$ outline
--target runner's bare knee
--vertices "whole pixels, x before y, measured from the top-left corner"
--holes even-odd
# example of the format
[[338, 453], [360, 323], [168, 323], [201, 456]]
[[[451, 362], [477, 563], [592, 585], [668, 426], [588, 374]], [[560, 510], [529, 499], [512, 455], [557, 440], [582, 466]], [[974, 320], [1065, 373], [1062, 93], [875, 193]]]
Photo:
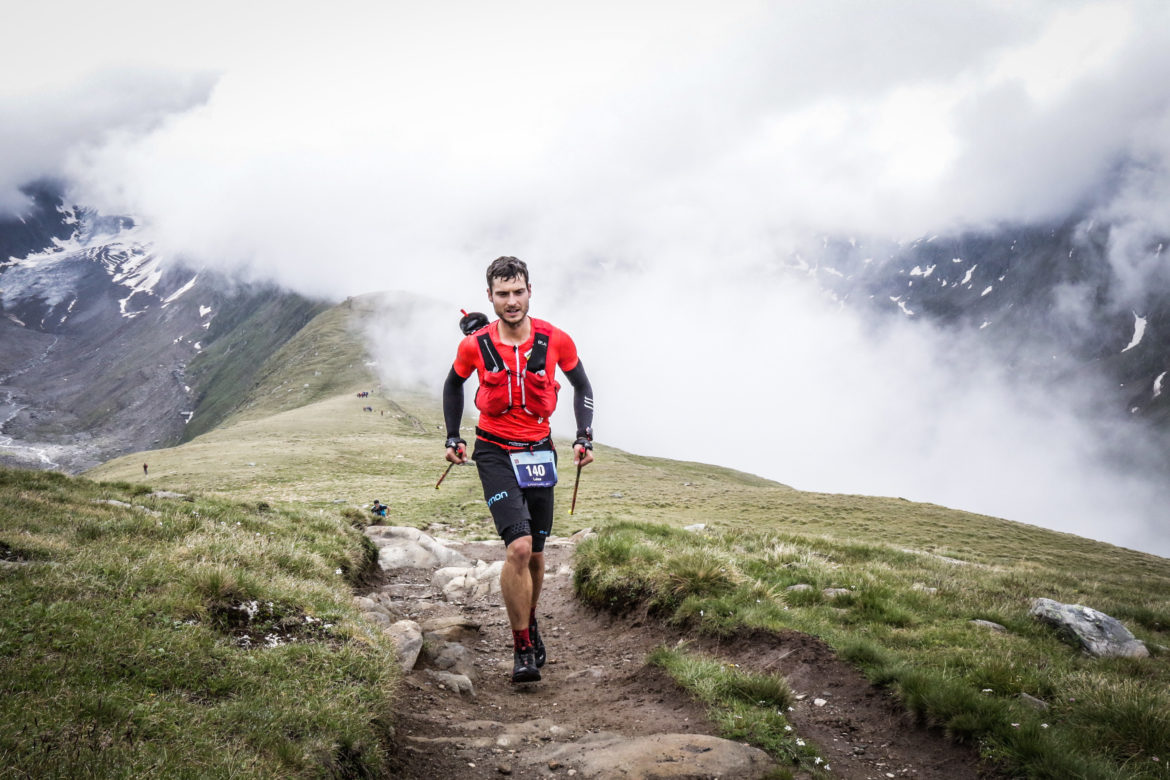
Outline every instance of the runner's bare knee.
[[522, 566], [527, 567], [531, 559], [532, 553], [532, 539], [530, 535], [518, 536], [510, 542], [507, 542], [507, 557], [509, 561], [514, 562]]

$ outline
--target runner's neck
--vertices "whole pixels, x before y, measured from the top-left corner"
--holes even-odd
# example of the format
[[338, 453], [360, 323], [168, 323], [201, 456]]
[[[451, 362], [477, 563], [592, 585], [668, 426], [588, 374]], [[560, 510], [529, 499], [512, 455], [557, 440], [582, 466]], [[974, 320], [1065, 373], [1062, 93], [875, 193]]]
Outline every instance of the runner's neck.
[[499, 321], [498, 332], [501, 342], [507, 345], [516, 346], [523, 345], [529, 338], [531, 334], [531, 318], [526, 315], [522, 321], [515, 326], [510, 325], [501, 319]]

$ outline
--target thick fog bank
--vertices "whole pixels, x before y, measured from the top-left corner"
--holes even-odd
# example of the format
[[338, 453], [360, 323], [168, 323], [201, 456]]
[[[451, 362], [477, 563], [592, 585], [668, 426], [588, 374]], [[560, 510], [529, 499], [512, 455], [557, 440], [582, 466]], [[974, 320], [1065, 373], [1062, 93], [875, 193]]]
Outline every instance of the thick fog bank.
[[534, 267], [533, 313], [561, 324], [576, 337], [598, 393], [598, 438], [634, 451], [721, 463], [810, 489], [900, 495], [1008, 517], [1163, 553], [1170, 552], [1152, 507], [1165, 504], [1157, 457], [1128, 426], [1081, 413], [1099, 394], [1092, 386], [1033, 385], [1007, 371], [972, 338], [940, 333], [920, 322], [874, 323], [789, 268], [796, 253], [812, 267], [818, 238], [868, 235], [893, 240], [1084, 213], [1117, 226], [1109, 255], [1118, 277], [1118, 311], [1170, 290], [1164, 257], [1149, 245], [1170, 231], [1170, 6], [1157, 2], [896, 3], [595, 4], [584, 10], [526, 1], [432, 6], [369, 2], [291, 10], [265, 0], [245, 6], [212, 0], [194, 12], [118, 2], [78, 8], [65, 26], [50, 7], [30, 6], [12, 14], [11, 45], [0, 52], [5, 161], [0, 167], [0, 208], [20, 213], [19, 186], [40, 174], [67, 177], [73, 197], [108, 213], [134, 214], [161, 254], [326, 297], [395, 289], [436, 302], [378, 334], [378, 363], [399, 380], [424, 379], [436, 392], [455, 349], [458, 308], [484, 308], [482, 269], [495, 255], [516, 254]]

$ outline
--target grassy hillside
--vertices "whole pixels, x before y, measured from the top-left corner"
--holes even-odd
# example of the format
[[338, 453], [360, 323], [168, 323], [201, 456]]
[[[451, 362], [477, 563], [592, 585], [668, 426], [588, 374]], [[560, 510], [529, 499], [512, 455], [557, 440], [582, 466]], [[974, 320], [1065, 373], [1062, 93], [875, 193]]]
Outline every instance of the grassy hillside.
[[360, 777], [378, 774], [390, 735], [397, 669], [392, 646], [355, 613], [351, 588], [377, 558], [360, 532], [343, 515], [202, 497], [191, 501], [158, 496], [142, 485], [71, 479], [55, 473], [0, 470], [0, 777]]
[[264, 360], [255, 373], [250, 387], [237, 398], [230, 419], [255, 419], [292, 409], [357, 388], [369, 390], [374, 380], [366, 362], [366, 351], [359, 334], [362, 321], [374, 314], [374, 298], [351, 298], [340, 304], [320, 312], [279, 349]]
[[[321, 303], [310, 301], [299, 296], [272, 290], [268, 295], [230, 298], [216, 314], [208, 334], [209, 347], [192, 361], [188, 370], [189, 379], [198, 401], [195, 414], [186, 427], [184, 441], [213, 429], [236, 410], [262, 380], [264, 369], [271, 366], [271, 357], [279, 347], [308, 330], [305, 325], [320, 313], [334, 310]], [[333, 325], [332, 331], [344, 337], [345, 329]]]
[[[704, 465], [639, 457], [599, 445], [597, 463], [584, 472], [576, 514], [566, 514], [573, 479], [562, 479], [554, 533], [565, 534], [590, 525], [603, 533], [578, 551], [577, 583], [581, 596], [614, 610], [645, 604], [661, 617], [713, 635], [734, 636], [748, 630], [792, 628], [821, 636], [879, 684], [891, 687], [911, 710], [1025, 777], [1166, 777], [1170, 757], [1170, 598], [1170, 560], [1039, 528], [901, 499], [807, 493], [748, 475]], [[89, 476], [131, 485], [149, 485], [199, 494], [206, 501], [266, 505], [289, 517], [321, 518], [336, 523], [378, 499], [391, 505], [391, 522], [425, 527], [438, 522], [473, 539], [494, 535], [473, 469], [454, 469], [439, 491], [433, 486], [444, 469], [440, 407], [434, 398], [384, 391], [367, 400], [353, 397], [364, 377], [338, 394], [327, 391], [344, 350], [322, 348], [341, 332], [320, 318], [321, 330], [288, 343], [297, 359], [276, 359], [232, 421], [179, 447], [120, 458], [91, 471]], [[1089, 605], [1123, 620], [1154, 652], [1147, 660], [1092, 660], [1026, 616], [1032, 598], [1040, 596]], [[1003, 634], [974, 624], [973, 619], [992, 620], [1008, 629]], [[670, 669], [678, 661], [665, 652], [655, 661]], [[707, 525], [701, 533], [680, 530], [696, 522]], [[835, 597], [824, 595], [825, 587], [849, 591]], [[142, 476], [142, 460], [150, 462], [150, 478]]]

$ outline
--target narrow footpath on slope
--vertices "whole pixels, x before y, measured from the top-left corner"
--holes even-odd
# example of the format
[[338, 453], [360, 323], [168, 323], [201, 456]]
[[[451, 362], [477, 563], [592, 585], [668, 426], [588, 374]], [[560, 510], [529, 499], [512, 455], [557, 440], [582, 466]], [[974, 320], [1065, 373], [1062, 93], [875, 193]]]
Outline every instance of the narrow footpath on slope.
[[[993, 776], [980, 771], [975, 750], [951, 743], [941, 733], [916, 725], [887, 692], [876, 689], [816, 638], [794, 632], [720, 643], [680, 632], [636, 612], [620, 618], [578, 602], [572, 588], [573, 540], [553, 538], [546, 548], [546, 577], [537, 615], [549, 655], [539, 683], [511, 684], [511, 637], [495, 579], [505, 551], [501, 542], [458, 543], [405, 529], [371, 526], [366, 533], [382, 550], [382, 577], [357, 600], [368, 616], [399, 627], [416, 623], [426, 640], [413, 650], [396, 715], [391, 776], [435, 780], [450, 778], [761, 778], [774, 766], [762, 751], [720, 738], [706, 711], [659, 668], [645, 664], [646, 655], [657, 647], [689, 640], [695, 649], [750, 669], [782, 674], [799, 698], [787, 718], [801, 737], [817, 745], [833, 777], [865, 779], [912, 778], [955, 780]], [[385, 546], [402, 540], [396, 534], [412, 535], [443, 556], [451, 553], [479, 566], [480, 581], [448, 562], [429, 566], [388, 564]]]

